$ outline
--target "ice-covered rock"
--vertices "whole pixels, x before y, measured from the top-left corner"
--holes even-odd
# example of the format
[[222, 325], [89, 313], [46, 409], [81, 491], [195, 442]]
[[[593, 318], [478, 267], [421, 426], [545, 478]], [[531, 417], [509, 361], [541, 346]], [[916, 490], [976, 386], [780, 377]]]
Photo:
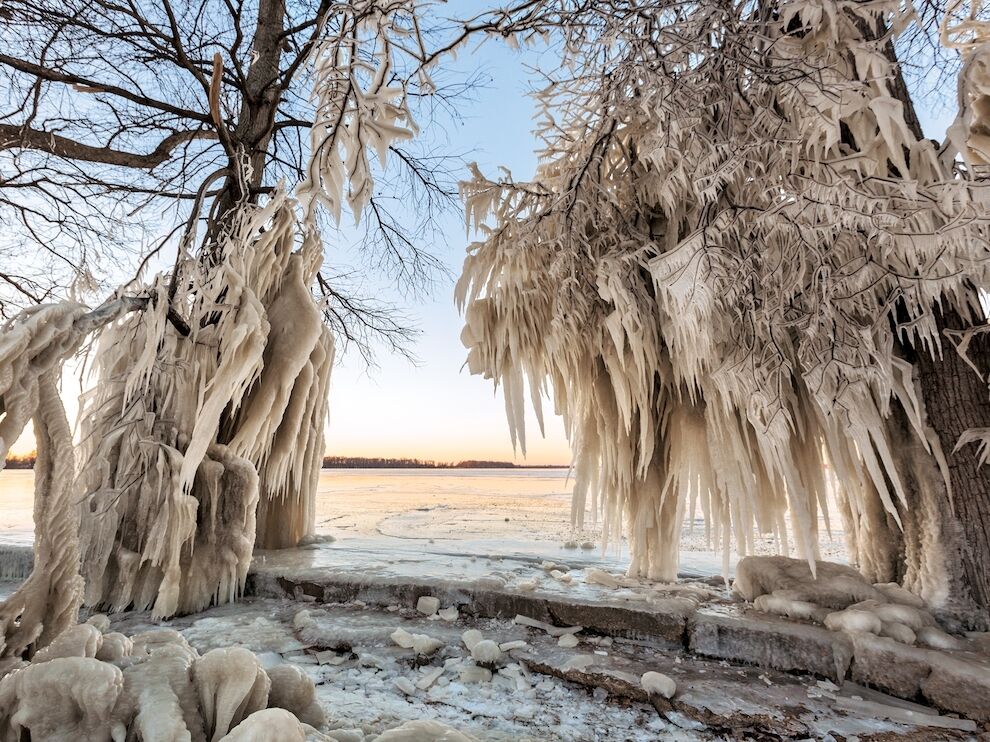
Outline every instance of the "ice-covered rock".
[[891, 602], [910, 606], [921, 609], [926, 607], [924, 599], [904, 588], [896, 583], [876, 583], [873, 587], [883, 594], [886, 599]]
[[192, 673], [204, 724], [207, 734], [214, 742], [255, 712], [266, 708], [271, 681], [254, 654], [242, 646], [223, 649], [215, 649], [196, 659], [192, 666]]
[[796, 599], [791, 596], [791, 591], [780, 590], [772, 593], [757, 596], [753, 602], [754, 608], [758, 611], [796, 619], [813, 620], [821, 609], [817, 604]]
[[909, 627], [903, 624], [894, 622], [883, 622], [882, 627], [880, 632], [880, 636], [891, 638], [904, 644], [913, 645], [916, 640], [915, 632]]
[[828, 614], [825, 618], [824, 623], [827, 628], [834, 631], [853, 632], [866, 632], [878, 635], [882, 629], [882, 621], [873, 612], [861, 610], [848, 609]]
[[100, 660], [118, 664], [123, 658], [131, 655], [133, 650], [133, 642], [131, 638], [119, 632], [111, 632], [103, 634], [100, 648], [97, 651], [95, 657]]
[[300, 721], [319, 729], [326, 722], [326, 715], [316, 699], [314, 681], [297, 666], [287, 663], [266, 670], [270, 680], [268, 707], [286, 709], [295, 715]]
[[292, 714], [282, 708], [271, 708], [254, 712], [241, 722], [228, 734], [222, 738], [219, 742], [272, 742], [276, 740], [280, 742], [306, 742], [306, 734], [304, 728]]
[[855, 603], [870, 600], [885, 601], [884, 595], [851, 566], [827, 562], [816, 562], [816, 576], [812, 575], [808, 561], [780, 556], [749, 556], [741, 559], [737, 565], [732, 591], [751, 602], [761, 595], [787, 590], [790, 598], [837, 610], [844, 609]]
[[352, 729], [336, 729], [326, 732], [325, 735], [331, 742], [363, 742], [366, 738], [364, 731], [361, 729], [354, 728]]
[[94, 614], [87, 619], [84, 623], [94, 626], [102, 633], [106, 633], [109, 629], [111, 625], [110, 619], [104, 614]]
[[116, 728], [123, 738], [123, 725], [115, 724], [112, 715], [123, 687], [123, 675], [117, 667], [94, 659], [79, 656], [56, 658], [42, 664], [34, 664], [7, 675], [0, 682], [0, 739], [7, 740], [107, 740], [109, 730]]
[[640, 683], [643, 689], [650, 695], [659, 695], [667, 699], [672, 698], [676, 691], [676, 682], [668, 676], [658, 672], [652, 671], [648, 671], [642, 675]]
[[950, 650], [957, 650], [961, 648], [961, 644], [959, 640], [934, 626], [924, 626], [916, 631], [917, 642], [922, 645], [935, 649]]
[[103, 636], [99, 628], [90, 624], [78, 624], [69, 628], [58, 636], [47, 646], [38, 651], [32, 659], [32, 664], [40, 664], [57, 658], [68, 657], [95, 657], [103, 642]]

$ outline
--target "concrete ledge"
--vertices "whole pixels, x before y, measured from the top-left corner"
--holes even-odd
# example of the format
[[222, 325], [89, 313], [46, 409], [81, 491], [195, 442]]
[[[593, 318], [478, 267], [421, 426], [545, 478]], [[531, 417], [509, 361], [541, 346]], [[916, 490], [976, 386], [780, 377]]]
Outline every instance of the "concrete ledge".
[[845, 636], [816, 626], [791, 622], [761, 613], [758, 619], [742, 615], [731, 615], [700, 609], [689, 621], [689, 649], [697, 654], [766, 667], [788, 672], [805, 672], [840, 682], [845, 678], [853, 652], [852, 642]]
[[693, 602], [680, 598], [669, 598], [646, 604], [594, 601], [544, 594], [538, 591], [527, 593], [478, 586], [472, 582], [448, 582], [426, 578], [416, 581], [381, 578], [363, 579], [347, 574], [308, 575], [304, 580], [270, 573], [250, 573], [247, 580], [246, 594], [261, 597], [309, 598], [324, 603], [344, 603], [357, 600], [379, 608], [394, 605], [414, 608], [419, 597], [427, 595], [438, 597], [443, 605], [456, 605], [465, 614], [478, 617], [511, 619], [520, 614], [557, 625], [579, 625], [598, 633], [632, 639], [659, 641], [668, 645], [683, 645], [686, 640], [687, 622], [694, 610]]

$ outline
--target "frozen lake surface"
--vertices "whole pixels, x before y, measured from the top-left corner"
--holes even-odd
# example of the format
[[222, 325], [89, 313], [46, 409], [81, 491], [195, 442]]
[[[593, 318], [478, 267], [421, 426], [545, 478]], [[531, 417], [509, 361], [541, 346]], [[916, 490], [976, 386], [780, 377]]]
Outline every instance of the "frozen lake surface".
[[[568, 541], [595, 547], [578, 550], [583, 561], [599, 562], [613, 569], [623, 569], [628, 563], [627, 543], [611, 544], [603, 551], [593, 512], [586, 512], [584, 529], [576, 530], [571, 527], [570, 495], [573, 485], [566, 469], [326, 469], [321, 472], [316, 505], [316, 532], [364, 547], [392, 546], [446, 554], [522, 555], [549, 558], [578, 555], [563, 546]], [[0, 544], [30, 544], [33, 536], [32, 519], [33, 474], [30, 470], [0, 470]], [[706, 544], [703, 520], [699, 519], [692, 525], [686, 519], [681, 539], [681, 569], [688, 575], [720, 574], [722, 558]], [[821, 521], [823, 559], [845, 560], [841, 528], [833, 517], [831, 538]], [[775, 553], [777, 547], [772, 535], [757, 539], [757, 553]], [[738, 555], [731, 554], [730, 563], [734, 565]]]

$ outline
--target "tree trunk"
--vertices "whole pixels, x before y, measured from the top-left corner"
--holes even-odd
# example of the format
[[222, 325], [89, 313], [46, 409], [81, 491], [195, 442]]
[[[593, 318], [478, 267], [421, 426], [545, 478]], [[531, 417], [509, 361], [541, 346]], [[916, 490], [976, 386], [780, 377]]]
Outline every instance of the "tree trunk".
[[[980, 465], [975, 444], [955, 450], [959, 438], [967, 429], [990, 428], [990, 396], [985, 380], [990, 369], [990, 338], [985, 334], [977, 333], [968, 347], [967, 355], [978, 370], [979, 374], [963, 359], [943, 333], [943, 351], [938, 357], [922, 351], [914, 361], [929, 423], [938, 438], [946, 458], [952, 500], [942, 505], [954, 516], [961, 533], [961, 564], [970, 597], [984, 609], [990, 608], [990, 467]], [[939, 330], [958, 330], [974, 326], [952, 309], [938, 312]]]

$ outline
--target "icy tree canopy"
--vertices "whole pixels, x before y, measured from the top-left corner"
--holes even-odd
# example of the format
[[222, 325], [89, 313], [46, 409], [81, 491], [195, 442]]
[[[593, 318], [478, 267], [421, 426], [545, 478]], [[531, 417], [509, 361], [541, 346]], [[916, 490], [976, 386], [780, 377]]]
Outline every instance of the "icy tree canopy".
[[867, 573], [884, 559], [890, 527], [912, 533], [905, 584], [935, 603], [946, 599], [947, 557], [922, 547], [941, 536], [922, 503], [905, 516], [912, 491], [944, 486], [939, 443], [925, 426], [925, 409], [900, 346], [927, 353], [954, 353], [937, 331], [933, 307], [951, 307], [965, 317], [982, 318], [974, 287], [987, 286], [987, 188], [971, 175], [981, 160], [982, 131], [965, 122], [944, 146], [918, 136], [898, 89], [903, 84], [888, 47], [912, 18], [891, 3], [802, 0], [769, 6], [653, 3], [629, 12], [575, 11], [565, 30], [565, 62], [540, 94], [542, 159], [532, 183], [488, 179], [479, 172], [464, 186], [469, 224], [483, 231], [484, 240], [471, 246], [458, 288], [470, 369], [502, 385], [512, 437], [525, 449], [526, 391], [542, 423], [541, 394], [550, 392], [576, 452], [573, 518], [580, 524], [588, 500], [614, 542], [628, 529], [632, 548], [631, 574], [666, 580], [676, 577], [679, 528], [686, 514], [703, 513], [713, 543], [748, 554], [756, 532], [774, 534], [783, 550], [816, 559], [818, 519], [834, 475], [854, 555]]

